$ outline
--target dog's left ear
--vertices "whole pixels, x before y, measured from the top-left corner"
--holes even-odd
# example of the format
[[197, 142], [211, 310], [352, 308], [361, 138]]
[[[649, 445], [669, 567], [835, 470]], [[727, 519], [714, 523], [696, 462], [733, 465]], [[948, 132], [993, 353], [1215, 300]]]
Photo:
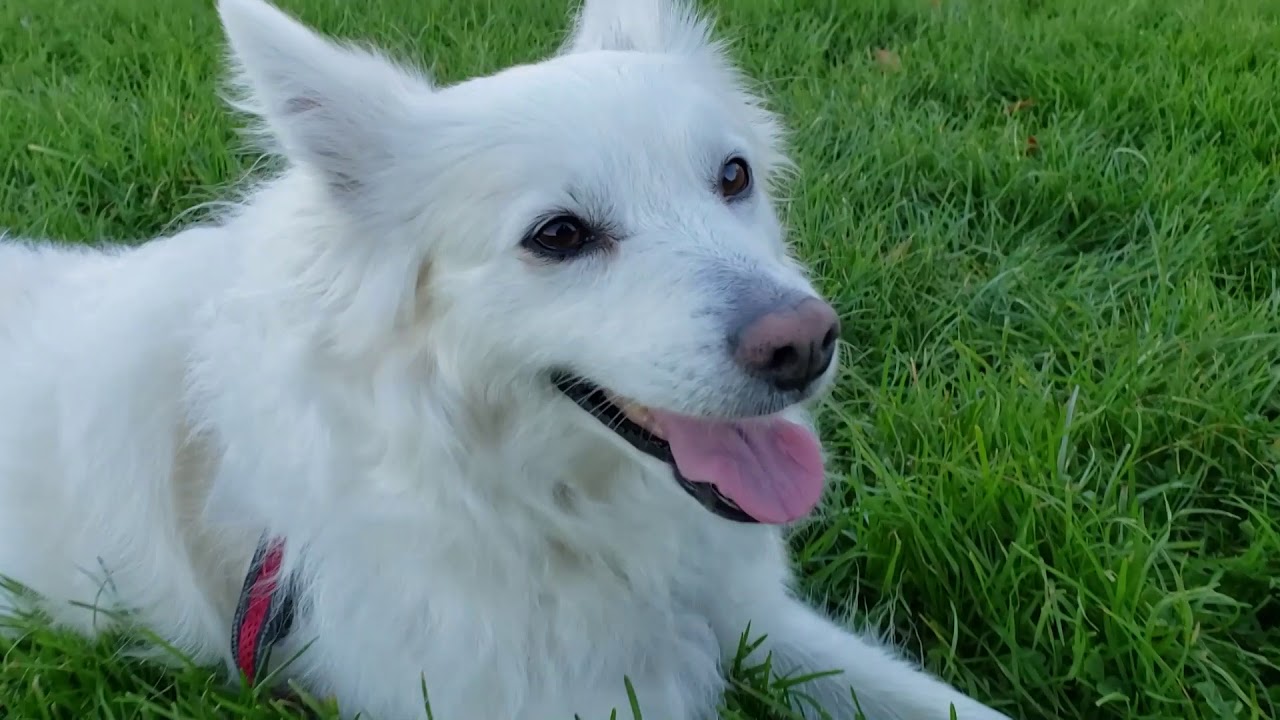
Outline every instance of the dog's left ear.
[[261, 0], [218, 0], [218, 11], [230, 45], [243, 95], [236, 106], [262, 119], [272, 145], [292, 162], [318, 171], [340, 202], [359, 192], [380, 175], [395, 157], [397, 130], [402, 130], [412, 103], [432, 91], [427, 80], [370, 51], [340, 45], [323, 38], [283, 12]]
[[720, 47], [712, 38], [711, 22], [698, 14], [692, 5], [684, 0], [585, 0], [577, 14], [572, 33], [563, 50], [570, 53], [598, 50], [634, 51], [692, 56], [719, 56]]

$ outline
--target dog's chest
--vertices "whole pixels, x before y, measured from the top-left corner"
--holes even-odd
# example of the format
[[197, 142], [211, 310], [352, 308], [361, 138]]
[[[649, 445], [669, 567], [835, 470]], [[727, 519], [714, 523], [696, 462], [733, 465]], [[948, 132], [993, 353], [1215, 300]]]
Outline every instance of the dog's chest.
[[678, 717], [720, 689], [720, 649], [704, 608], [706, 571], [700, 567], [698, 529], [680, 522], [683, 510], [638, 521], [630, 516], [591, 515], [583, 504], [567, 515], [540, 518], [514, 513], [487, 527], [463, 527], [458, 516], [415, 541], [363, 553], [364, 561], [337, 548], [325, 554], [331, 567], [314, 584], [310, 616], [296, 642], [316, 641], [312, 649], [343, 697], [367, 698], [371, 704], [398, 697], [397, 706], [368, 707], [379, 717], [403, 717], [410, 701], [421, 703], [420, 690], [425, 679], [435, 717], [524, 717], [528, 714], [591, 712], [611, 703], [625, 709], [625, 677], [662, 717]]

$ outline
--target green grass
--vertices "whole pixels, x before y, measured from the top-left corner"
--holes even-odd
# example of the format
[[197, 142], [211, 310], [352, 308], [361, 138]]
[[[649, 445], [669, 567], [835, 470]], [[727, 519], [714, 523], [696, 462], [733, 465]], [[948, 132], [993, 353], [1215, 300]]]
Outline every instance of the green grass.
[[[761, 79], [793, 128], [801, 176], [789, 215], [801, 248], [845, 318], [848, 368], [823, 423], [833, 453], [833, 503], [794, 537], [807, 588], [817, 600], [888, 629], [941, 676], [1018, 718], [1271, 718], [1280, 714], [1280, 116], [1280, 4], [1265, 0], [725, 0], [715, 3], [740, 61]], [[209, 0], [6, 0], [0, 3], [0, 227], [75, 241], [153, 236], [247, 170], [232, 123], [214, 95], [222, 43]], [[9, 718], [288, 718], [197, 668], [166, 672], [122, 658], [117, 641], [93, 646], [37, 626], [17, 644], [0, 643], [0, 715]], [[315, 27], [367, 37], [430, 65], [441, 79], [456, 80], [547, 53], [558, 41], [566, 11], [560, 0], [370, 0], [285, 2]], [[726, 717], [760, 716], [757, 684], [745, 670]]]

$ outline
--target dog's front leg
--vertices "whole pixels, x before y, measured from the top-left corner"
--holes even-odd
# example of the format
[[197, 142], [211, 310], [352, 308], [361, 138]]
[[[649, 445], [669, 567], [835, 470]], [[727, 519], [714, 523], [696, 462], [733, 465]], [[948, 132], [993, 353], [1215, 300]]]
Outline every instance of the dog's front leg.
[[886, 648], [842, 628], [787, 593], [783, 588], [731, 598], [717, 625], [726, 657], [735, 657], [743, 634], [750, 622], [749, 643], [764, 636], [764, 640], [747, 661], [759, 661], [769, 652], [774, 673], [780, 676], [837, 672], [801, 683], [792, 690], [796, 703], [808, 719], [822, 717], [813, 707], [815, 703], [836, 720], [949, 720], [953, 705], [958, 720], [1010, 720], [1006, 716], [966, 696], [906, 661]]

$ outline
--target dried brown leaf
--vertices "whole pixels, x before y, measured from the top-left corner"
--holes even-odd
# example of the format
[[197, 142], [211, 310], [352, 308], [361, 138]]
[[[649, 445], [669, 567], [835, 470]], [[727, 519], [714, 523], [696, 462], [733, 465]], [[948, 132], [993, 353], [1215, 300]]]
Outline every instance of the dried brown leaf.
[[890, 49], [879, 48], [873, 51], [873, 58], [876, 64], [883, 70], [889, 72], [895, 72], [901, 70], [901, 60], [898, 54]]
[[1005, 108], [1005, 113], [1011, 115], [1034, 106], [1035, 102], [1033, 98], [1024, 98], [1008, 104]]

